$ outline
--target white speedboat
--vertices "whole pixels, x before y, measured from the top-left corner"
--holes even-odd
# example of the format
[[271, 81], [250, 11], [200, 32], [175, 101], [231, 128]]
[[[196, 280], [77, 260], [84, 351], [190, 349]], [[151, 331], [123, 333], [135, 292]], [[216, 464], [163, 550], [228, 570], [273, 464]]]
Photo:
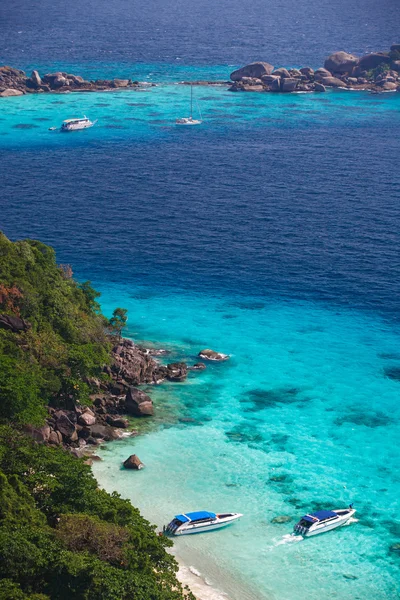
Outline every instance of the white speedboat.
[[198, 511], [175, 516], [174, 518], [163, 530], [166, 535], [181, 535], [206, 532], [221, 528], [229, 525], [244, 515], [237, 513], [225, 513], [217, 514], [205, 511]]
[[61, 127], [61, 131], [71, 131], [80, 130], [92, 127], [98, 121], [92, 121], [85, 116], [82, 118], [74, 119], [70, 119], [64, 120]]
[[197, 107], [197, 109], [199, 113], [200, 119], [194, 119], [193, 116], [193, 85], [191, 85], [191, 92], [190, 113], [190, 117], [188, 117], [180, 118], [176, 119], [176, 124], [179, 125], [199, 125], [202, 123], [200, 110], [198, 105], [196, 101]]
[[308, 537], [331, 530], [344, 525], [352, 518], [356, 511], [351, 504], [348, 509], [325, 510], [321, 510], [314, 513], [304, 515], [294, 527], [294, 532], [303, 536]]

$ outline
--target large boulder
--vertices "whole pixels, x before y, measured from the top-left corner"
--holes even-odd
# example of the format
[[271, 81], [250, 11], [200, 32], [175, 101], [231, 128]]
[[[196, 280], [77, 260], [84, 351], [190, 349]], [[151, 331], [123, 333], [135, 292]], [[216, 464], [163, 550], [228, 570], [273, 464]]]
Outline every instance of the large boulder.
[[113, 427], [120, 428], [128, 428], [129, 426], [129, 420], [119, 416], [115, 416], [107, 415], [106, 419], [107, 423]]
[[167, 379], [171, 381], [182, 381], [186, 379], [188, 373], [188, 369], [186, 363], [182, 362], [177, 363], [167, 364]]
[[284, 92], [291, 92], [295, 91], [298, 85], [299, 81], [298, 79], [294, 78], [282, 78], [281, 81], [281, 91]]
[[129, 80], [127, 79], [114, 79], [113, 82], [115, 87], [119, 88], [128, 87], [129, 84]]
[[86, 440], [88, 444], [90, 439], [104, 439], [105, 441], [109, 441], [119, 439], [120, 436], [111, 426], [105, 425], [96, 424], [90, 427], [91, 436]]
[[96, 418], [94, 414], [90, 411], [87, 411], [80, 415], [78, 419], [78, 423], [83, 426], [91, 426], [95, 424], [96, 422]]
[[200, 358], [205, 359], [212, 361], [224, 361], [229, 359], [229, 355], [224, 354], [210, 349], [205, 349], [201, 351], [200, 351], [198, 355]]
[[291, 76], [289, 72], [286, 68], [277, 68], [273, 73], [273, 75], [283, 78], [290, 78]]
[[52, 445], [60, 445], [62, 442], [62, 434], [58, 431], [51, 431], [49, 436], [48, 443]]
[[304, 67], [300, 69], [300, 73], [308, 78], [310, 78], [314, 76], [314, 70], [310, 67]]
[[281, 90], [281, 86], [280, 81], [281, 83], [281, 78], [279, 77], [275, 77], [273, 81], [269, 84], [269, 90], [273, 92], [280, 92]]
[[323, 84], [326, 87], [345, 88], [346, 86], [345, 82], [335, 77], [330, 76], [332, 77], [325, 77], [319, 80], [319, 82]]
[[34, 88], [38, 88], [42, 85], [42, 81], [39, 74], [37, 70], [33, 70], [31, 75], [30, 80]]
[[248, 77], [261, 79], [263, 75], [271, 74], [274, 67], [268, 63], [264, 62], [255, 62], [238, 69], [231, 73], [230, 78], [233, 81], [239, 81], [244, 77]]
[[37, 442], [41, 443], [48, 442], [50, 437], [51, 431], [49, 425], [45, 425], [39, 428], [36, 428], [29, 426], [24, 427], [24, 432]]
[[314, 88], [315, 92], [326, 92], [326, 88], [325, 87], [322, 83], [318, 82], [316, 82]]
[[153, 404], [151, 398], [146, 394], [142, 391], [131, 386], [128, 390], [125, 401], [125, 409], [128, 414], [132, 414], [134, 416], [152, 416], [154, 412], [153, 408]]
[[0, 328], [8, 330], [14, 333], [25, 332], [32, 326], [27, 322], [23, 319], [19, 317], [8, 315], [0, 314]]
[[381, 86], [383, 90], [388, 91], [393, 91], [397, 89], [397, 85], [395, 82], [383, 81]]
[[390, 63], [390, 58], [388, 54], [382, 53], [371, 53], [360, 58], [357, 67], [362, 71], [366, 71], [374, 69], [382, 64], [386, 64]]
[[9, 89], [5, 89], [2, 91], [0, 91], [0, 97], [7, 97], [20, 96], [24, 94], [24, 93], [22, 90], [14, 89], [7, 88]]
[[141, 462], [137, 455], [133, 454], [127, 459], [123, 462], [123, 464], [124, 468], [129, 469], [133, 469], [138, 470], [143, 469], [145, 465]]
[[356, 66], [358, 62], [358, 58], [353, 55], [347, 53], [343, 51], [339, 51], [332, 54], [325, 60], [324, 67], [332, 73], [336, 73], [345, 74], [343, 73], [351, 74], [352, 70]]
[[58, 413], [56, 420], [56, 428], [63, 436], [67, 438], [71, 438], [76, 430], [76, 426], [75, 425], [66, 414], [61, 412], [62, 413]]
[[396, 60], [398, 61], [393, 61], [391, 64], [391, 69], [395, 71], [400, 73], [400, 60]]
[[328, 77], [332, 76], [332, 73], [326, 69], [324, 68], [319, 68], [314, 72], [314, 76], [315, 80], [319, 80], [323, 78], [324, 77]]

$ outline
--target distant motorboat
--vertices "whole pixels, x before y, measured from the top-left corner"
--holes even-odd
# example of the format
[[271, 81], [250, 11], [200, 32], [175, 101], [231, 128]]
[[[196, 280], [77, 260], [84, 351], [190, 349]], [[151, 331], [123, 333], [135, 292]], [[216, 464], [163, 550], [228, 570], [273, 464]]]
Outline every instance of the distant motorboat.
[[191, 92], [190, 113], [190, 117], [188, 117], [180, 118], [176, 119], [176, 124], [179, 125], [199, 125], [202, 123], [200, 110], [198, 105], [196, 101], [198, 111], [199, 113], [200, 119], [194, 119], [193, 116], [193, 85], [191, 84]]
[[304, 515], [294, 527], [294, 532], [303, 536], [308, 537], [331, 530], [344, 525], [352, 518], [356, 511], [351, 505], [346, 509], [322, 510]]
[[70, 131], [80, 130], [92, 127], [98, 121], [92, 121], [85, 116], [82, 118], [68, 119], [63, 121], [61, 128], [61, 131], [69, 132]]
[[198, 511], [175, 516], [173, 520], [165, 527], [163, 528], [163, 532], [167, 535], [175, 535], [173, 536], [212, 531], [229, 525], [244, 515], [237, 513], [223, 513], [217, 514], [206, 511]]

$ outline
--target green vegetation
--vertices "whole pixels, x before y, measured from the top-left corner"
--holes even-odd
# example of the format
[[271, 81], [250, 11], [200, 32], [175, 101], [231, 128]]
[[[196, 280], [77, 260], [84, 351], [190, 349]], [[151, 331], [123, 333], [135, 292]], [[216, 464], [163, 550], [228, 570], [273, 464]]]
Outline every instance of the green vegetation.
[[92, 377], [102, 377], [102, 367], [110, 360], [110, 346], [105, 330], [108, 321], [101, 315], [97, 299], [99, 295], [88, 283], [78, 284], [72, 278], [72, 269], [67, 266], [59, 267], [56, 263], [54, 250], [37, 241], [26, 240], [13, 243], [0, 233], [0, 313], [22, 317], [32, 326], [26, 331], [19, 334], [0, 328], [0, 418], [18, 424], [30, 423], [38, 425], [44, 422], [46, 404], [69, 408], [74, 404], [88, 402], [90, 389], [87, 382]]
[[57, 266], [54, 251], [40, 242], [29, 240], [13, 243], [0, 233], [0, 314], [17, 318], [22, 330], [0, 327], [0, 600], [171, 600], [194, 599], [190, 592], [182, 590], [176, 578], [177, 563], [165, 549], [172, 544], [169, 540], [156, 534], [155, 530], [128, 501], [99, 489], [89, 467], [62, 448], [37, 444], [23, 433], [22, 425], [32, 424], [39, 426], [44, 423], [47, 405], [66, 407], [89, 401], [90, 379], [102, 377], [102, 367], [110, 361], [110, 345], [106, 330], [121, 332], [126, 321], [126, 310], [115, 311], [116, 322], [110, 324], [101, 313], [97, 301], [98, 295], [88, 283], [78, 284], [72, 278], [70, 266]]
[[379, 75], [389, 71], [391, 66], [387, 63], [383, 63], [375, 68], [368, 71], [367, 74], [369, 78], [373, 78], [374, 79]]

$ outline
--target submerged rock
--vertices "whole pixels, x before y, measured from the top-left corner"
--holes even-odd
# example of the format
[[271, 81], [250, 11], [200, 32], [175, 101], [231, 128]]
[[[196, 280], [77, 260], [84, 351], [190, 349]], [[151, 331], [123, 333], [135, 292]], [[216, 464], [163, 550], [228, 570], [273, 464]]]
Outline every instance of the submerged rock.
[[123, 463], [124, 468], [129, 469], [141, 470], [145, 466], [140, 460], [136, 454], [132, 454], [128, 459], [126, 459]]
[[281, 516], [277, 516], [272, 519], [271, 522], [271, 523], [280, 524], [287, 523], [293, 520], [294, 519], [290, 516], [282, 515]]
[[230, 359], [229, 355], [228, 355], [214, 351], [210, 349], [206, 349], [199, 352], [198, 356], [201, 358], [213, 361], [224, 361]]

